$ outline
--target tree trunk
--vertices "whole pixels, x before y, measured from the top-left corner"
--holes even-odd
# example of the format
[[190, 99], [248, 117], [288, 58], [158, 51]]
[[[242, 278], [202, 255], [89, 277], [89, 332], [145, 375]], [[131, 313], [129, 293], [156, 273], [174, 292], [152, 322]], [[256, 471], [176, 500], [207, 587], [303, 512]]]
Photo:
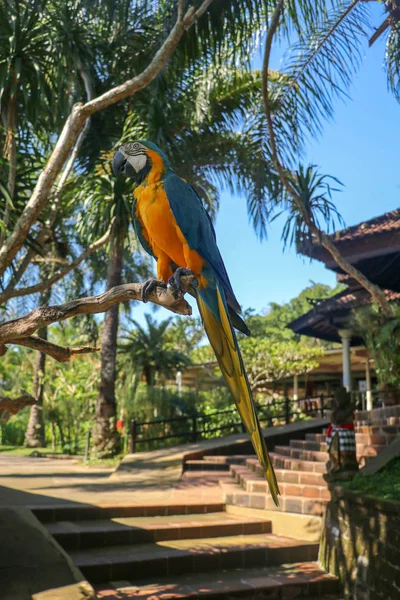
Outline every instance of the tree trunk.
[[[46, 447], [45, 434], [45, 427], [43, 413], [43, 396], [44, 386], [43, 381], [45, 373], [46, 354], [36, 351], [35, 354], [34, 371], [33, 394], [37, 401], [37, 405], [31, 406], [30, 416], [25, 436], [25, 445], [31, 448], [42, 447]], [[47, 327], [38, 330], [39, 337], [47, 340]]]
[[[30, 416], [25, 436], [25, 445], [32, 448], [39, 447], [46, 447], [45, 432], [45, 427], [43, 411], [43, 398], [44, 386], [43, 382], [45, 373], [46, 358], [46, 354], [36, 351], [35, 354], [34, 371], [33, 394], [37, 401], [37, 405], [31, 406]], [[40, 306], [48, 306], [51, 295], [51, 287], [41, 293], [39, 302]], [[38, 330], [38, 336], [47, 340], [48, 327], [44, 327]], [[40, 280], [48, 274], [47, 266], [44, 265], [39, 268]]]
[[[16, 95], [14, 94], [10, 99], [5, 119], [4, 118], [6, 129], [6, 138], [3, 150], [3, 154], [9, 163], [8, 188], [11, 200], [13, 202], [15, 191], [17, 154], [16, 137], [16, 125], [17, 103]], [[3, 244], [6, 234], [9, 220], [11, 205], [6, 201], [2, 221], [3, 219], [3, 229], [0, 233], [0, 245]], [[14, 76], [14, 83], [15, 81], [15, 74]]]
[[[96, 404], [96, 419], [93, 433], [94, 449], [95, 454], [100, 457], [112, 456], [118, 453], [120, 449], [120, 438], [116, 429], [116, 404], [115, 391], [116, 369], [117, 341], [119, 318], [119, 306], [115, 305], [106, 314], [102, 336], [100, 392]], [[112, 232], [110, 256], [108, 264], [107, 281], [107, 290], [122, 283], [123, 245], [123, 241], [119, 239]]]

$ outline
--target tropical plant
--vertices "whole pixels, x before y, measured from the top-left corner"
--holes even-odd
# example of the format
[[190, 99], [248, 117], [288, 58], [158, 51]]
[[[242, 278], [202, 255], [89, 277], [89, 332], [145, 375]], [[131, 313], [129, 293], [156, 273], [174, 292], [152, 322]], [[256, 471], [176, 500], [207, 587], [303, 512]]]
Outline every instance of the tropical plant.
[[190, 363], [188, 356], [181, 351], [165, 344], [168, 333], [168, 328], [171, 326], [172, 318], [166, 319], [158, 323], [149, 313], [145, 314], [147, 330], [142, 327], [138, 322], [130, 318], [127, 320], [135, 327], [130, 331], [126, 331], [122, 337], [124, 342], [120, 347], [120, 352], [126, 355], [140, 370], [143, 375], [148, 386], [154, 386], [158, 377], [169, 378], [180, 367]]
[[393, 317], [389, 318], [383, 313], [379, 306], [372, 304], [353, 311], [353, 322], [355, 331], [362, 337], [375, 363], [375, 369], [379, 383], [382, 388], [386, 386], [400, 388], [400, 304], [392, 304]]
[[264, 338], [248, 338], [240, 340], [240, 346], [243, 356], [249, 381], [253, 394], [265, 392], [267, 385], [273, 382], [290, 376], [306, 374], [318, 366], [318, 358], [323, 355], [323, 349], [315, 344], [312, 346], [303, 342], [290, 341], [280, 342], [273, 342]]
[[[301, 14], [305, 3], [301, 2], [294, 3], [280, 0], [273, 7], [266, 37], [263, 67], [263, 96], [271, 159], [287, 197], [282, 199], [286, 208], [292, 209], [288, 225], [284, 232], [284, 239], [294, 239], [293, 230], [322, 245], [331, 255], [339, 267], [368, 291], [375, 302], [380, 305], [387, 317], [391, 317], [391, 309], [382, 290], [371, 282], [364, 274], [344, 257], [318, 222], [318, 212], [330, 226], [337, 215], [334, 206], [323, 194], [315, 206], [304, 201], [304, 185], [298, 188], [300, 178], [294, 173], [297, 156], [288, 154], [280, 143], [281, 129], [275, 125], [272, 110], [277, 104], [284, 113], [291, 114], [290, 122], [295, 122], [294, 134], [301, 149], [308, 138], [321, 132], [323, 121], [333, 116], [333, 102], [336, 97], [344, 97], [363, 56], [363, 44], [370, 29], [369, 8], [372, 3], [359, 0], [335, 0], [329, 3], [317, 3], [318, 18], [312, 23], [304, 27], [302, 33], [296, 29], [293, 36], [287, 24]], [[389, 85], [398, 96], [398, 68], [394, 67], [398, 53], [398, 35], [400, 16], [398, 0], [388, 0], [383, 3], [389, 15], [383, 26], [378, 28], [370, 39], [371, 45], [387, 28], [391, 27], [387, 64]], [[289, 49], [281, 71], [287, 79], [285, 84], [275, 91], [269, 83], [269, 68], [273, 41], [281, 37], [283, 33], [289, 35]], [[303, 177], [303, 171], [302, 178], [308, 189], [306, 196], [311, 199], [312, 182]]]

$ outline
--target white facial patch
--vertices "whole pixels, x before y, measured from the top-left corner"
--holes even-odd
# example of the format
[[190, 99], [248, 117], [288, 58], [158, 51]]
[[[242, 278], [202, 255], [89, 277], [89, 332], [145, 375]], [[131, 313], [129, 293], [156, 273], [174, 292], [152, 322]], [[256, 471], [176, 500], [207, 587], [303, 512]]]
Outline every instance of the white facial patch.
[[130, 155], [126, 156], [127, 160], [135, 170], [137, 172], [141, 171], [145, 166], [147, 160], [147, 156], [143, 154], [138, 154], [140, 155], [133, 155], [135, 156]]

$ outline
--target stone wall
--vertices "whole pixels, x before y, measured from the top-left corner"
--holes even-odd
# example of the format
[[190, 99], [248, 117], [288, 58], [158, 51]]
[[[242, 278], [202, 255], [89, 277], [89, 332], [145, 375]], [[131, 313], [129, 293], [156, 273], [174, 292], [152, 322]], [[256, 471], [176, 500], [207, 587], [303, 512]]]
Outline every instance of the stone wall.
[[400, 503], [377, 500], [358, 495], [356, 492], [335, 486], [332, 491], [332, 500], [328, 503], [321, 541], [319, 559], [325, 569], [340, 578], [346, 593], [346, 597], [355, 600], [400, 600]]

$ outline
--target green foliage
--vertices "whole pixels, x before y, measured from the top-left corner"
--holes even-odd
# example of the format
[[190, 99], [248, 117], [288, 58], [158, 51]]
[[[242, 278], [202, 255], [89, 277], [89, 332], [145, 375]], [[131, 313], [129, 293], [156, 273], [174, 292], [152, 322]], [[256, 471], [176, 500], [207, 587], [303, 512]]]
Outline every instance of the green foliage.
[[203, 325], [200, 318], [188, 317], [176, 317], [171, 323], [166, 331], [165, 342], [165, 348], [177, 350], [189, 356], [203, 339], [205, 335]]
[[[313, 301], [317, 301], [326, 299], [338, 293], [344, 287], [340, 284], [333, 288], [327, 285], [311, 282], [299, 295], [288, 302], [281, 305], [277, 303], [270, 303], [269, 308], [265, 315], [254, 315], [252, 310], [245, 312], [245, 319], [254, 337], [264, 337], [271, 341], [281, 342], [293, 340], [300, 341], [300, 337], [287, 327], [290, 322], [310, 311], [313, 307]], [[303, 340], [305, 344], [315, 345], [315, 340], [304, 336]], [[321, 345], [326, 345], [323, 341]]]
[[[153, 386], [156, 382], [156, 376], [168, 378], [179, 368], [190, 363], [190, 360], [186, 354], [175, 346], [168, 337], [169, 329], [173, 318], [169, 318], [158, 323], [150, 314], [146, 314], [145, 317], [147, 325], [147, 330], [142, 327], [138, 322], [130, 318], [127, 319], [134, 327], [130, 332], [125, 329], [125, 333], [121, 338], [125, 341], [120, 347], [120, 352], [126, 356], [126, 360], [130, 361], [134, 364], [138, 371], [144, 375], [148, 386]], [[172, 336], [176, 332], [172, 332]]]
[[400, 387], [400, 305], [396, 305], [392, 302], [393, 317], [389, 318], [384, 315], [380, 307], [374, 304], [353, 311], [353, 316], [354, 328], [363, 339], [375, 363], [375, 369], [380, 385]]
[[254, 393], [259, 390], [261, 393], [268, 383], [282, 379], [296, 374], [301, 375], [309, 372], [318, 366], [318, 358], [323, 355], [323, 350], [318, 346], [311, 346], [303, 342], [290, 341], [278, 342], [273, 342], [266, 338], [241, 338], [240, 345], [251, 389]]
[[51, 439], [53, 447], [60, 446], [64, 452], [74, 454], [84, 452], [87, 430], [91, 429], [94, 416], [95, 401], [98, 394], [99, 358], [93, 355], [87, 355], [84, 360], [80, 359], [62, 365], [49, 361], [46, 371], [45, 382], [44, 406], [45, 418], [47, 424], [46, 437]]
[[[336, 222], [342, 226], [345, 224], [332, 200], [332, 192], [341, 190], [331, 186], [331, 182], [342, 185], [335, 177], [318, 174], [315, 165], [310, 165], [306, 169], [300, 164], [298, 169], [289, 173], [288, 178], [292, 187], [301, 201], [302, 209], [298, 207], [297, 203], [291, 197], [285, 204], [285, 212], [288, 212], [288, 217], [283, 229], [281, 238], [285, 246], [305, 241], [311, 244], [313, 243], [311, 234], [309, 230], [308, 220], [320, 229], [326, 227], [328, 233], [335, 231]], [[280, 211], [274, 218], [282, 215]]]
[[351, 482], [341, 482], [341, 485], [350, 489], [376, 498], [381, 499], [400, 502], [400, 458], [397, 457], [390, 461], [384, 468], [374, 475], [366, 476], [360, 473], [356, 475]]

